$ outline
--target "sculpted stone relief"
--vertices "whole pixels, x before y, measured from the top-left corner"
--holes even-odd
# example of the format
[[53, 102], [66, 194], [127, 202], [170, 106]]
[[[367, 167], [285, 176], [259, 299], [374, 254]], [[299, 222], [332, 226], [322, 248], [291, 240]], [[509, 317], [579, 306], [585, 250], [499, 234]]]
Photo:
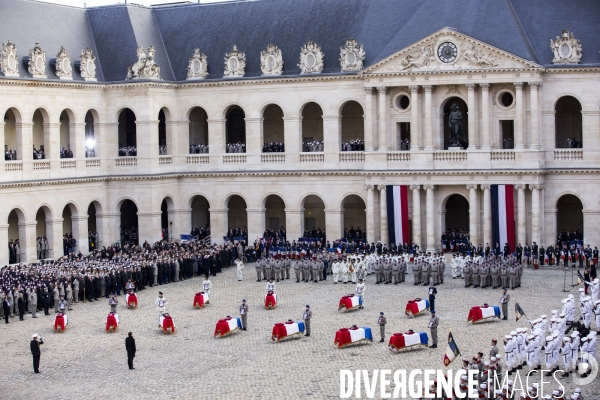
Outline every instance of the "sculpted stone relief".
[[95, 62], [96, 58], [93, 54], [92, 50], [88, 47], [86, 50], [82, 50], [80, 55], [79, 62], [80, 74], [82, 78], [86, 81], [97, 81], [96, 76], [96, 69]]
[[263, 76], [276, 75], [282, 75], [283, 65], [282, 52], [278, 47], [270, 43], [261, 53], [261, 70]]
[[18, 77], [19, 75], [18, 69], [17, 52], [16, 44], [12, 43], [9, 39], [8, 42], [2, 44], [2, 51], [0, 54], [0, 69], [3, 74], [7, 77]]
[[72, 73], [71, 61], [65, 48], [61, 46], [61, 48], [55, 59], [55, 72], [57, 77], [62, 80], [73, 80]]
[[363, 69], [363, 62], [365, 58], [365, 51], [363, 50], [363, 46], [358, 44], [356, 40], [352, 39], [348, 39], [344, 46], [340, 47], [340, 58], [341, 70], [350, 72], [359, 71]]
[[573, 33], [563, 29], [562, 36], [557, 36], [555, 40], [550, 39], [551, 49], [554, 53], [553, 64], [579, 64], [582, 56], [582, 47], [580, 41], [574, 38]]
[[195, 48], [192, 56], [189, 60], [187, 71], [187, 80], [205, 79], [208, 74], [207, 67], [207, 57], [204, 53], [200, 53], [199, 48]]
[[310, 41], [301, 48], [300, 61], [298, 65], [301, 71], [301, 74], [311, 74], [318, 73], [322, 72], [324, 65], [323, 60], [324, 56], [325, 56], [321, 50], [321, 47], [314, 42]]
[[30, 50], [29, 54], [28, 63], [28, 70], [32, 77], [37, 78], [46, 78], [45, 70], [46, 66], [46, 59], [44, 51], [40, 47], [39, 43], [36, 43], [34, 48]]
[[129, 67], [127, 77], [128, 80], [143, 79], [160, 79], [160, 67], [156, 63], [154, 59], [155, 57], [155, 50], [153, 46], [146, 48], [140, 46], [137, 50], [137, 61], [133, 65]]
[[245, 53], [238, 50], [234, 43], [232, 50], [225, 55], [224, 77], [243, 77], [245, 73], [246, 59]]

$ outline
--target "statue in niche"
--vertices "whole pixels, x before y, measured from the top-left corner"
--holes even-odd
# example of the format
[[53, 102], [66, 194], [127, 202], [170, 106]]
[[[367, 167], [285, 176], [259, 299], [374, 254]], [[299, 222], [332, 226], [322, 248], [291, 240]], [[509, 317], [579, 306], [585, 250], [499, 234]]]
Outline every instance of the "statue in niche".
[[449, 147], [463, 147], [463, 143], [465, 142], [464, 131], [462, 126], [463, 114], [459, 109], [458, 104], [455, 102], [451, 104], [450, 109], [448, 113], [448, 125], [450, 129], [450, 142]]

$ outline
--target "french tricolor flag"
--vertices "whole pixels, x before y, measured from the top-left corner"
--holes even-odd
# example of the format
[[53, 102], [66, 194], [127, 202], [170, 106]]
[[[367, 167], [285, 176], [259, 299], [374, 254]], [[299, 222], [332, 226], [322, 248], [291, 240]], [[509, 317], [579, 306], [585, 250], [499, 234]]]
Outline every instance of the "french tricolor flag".
[[404, 242], [411, 243], [408, 213], [408, 188], [406, 185], [396, 186], [388, 185], [386, 188], [387, 211], [388, 225], [388, 244], [403, 244]]
[[515, 250], [515, 229], [514, 206], [514, 192], [513, 185], [491, 185], [492, 217], [493, 247], [497, 242], [502, 250], [507, 243], [511, 252]]

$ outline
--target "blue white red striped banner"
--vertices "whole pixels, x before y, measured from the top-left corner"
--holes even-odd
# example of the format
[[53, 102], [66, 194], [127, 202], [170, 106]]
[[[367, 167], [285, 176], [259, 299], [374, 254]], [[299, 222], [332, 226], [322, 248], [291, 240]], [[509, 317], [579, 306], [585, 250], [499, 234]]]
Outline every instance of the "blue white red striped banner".
[[408, 188], [406, 185], [396, 186], [388, 185], [386, 188], [387, 216], [388, 220], [388, 244], [391, 245], [392, 243], [397, 244], [411, 243], [408, 213]]
[[515, 251], [515, 232], [514, 209], [514, 192], [513, 185], [491, 185], [492, 230], [494, 243], [490, 244], [493, 248], [497, 243], [502, 251], [507, 243], [511, 252]]

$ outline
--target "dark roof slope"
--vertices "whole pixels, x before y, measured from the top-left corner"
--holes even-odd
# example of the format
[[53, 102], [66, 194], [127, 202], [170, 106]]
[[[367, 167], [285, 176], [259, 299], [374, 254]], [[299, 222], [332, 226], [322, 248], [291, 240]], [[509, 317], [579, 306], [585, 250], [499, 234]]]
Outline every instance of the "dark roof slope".
[[[18, 45], [20, 59], [39, 41], [48, 58], [53, 58], [63, 44], [75, 62], [82, 48], [91, 47], [98, 58], [98, 79], [108, 82], [124, 80], [129, 66], [136, 61], [136, 47], [154, 45], [162, 78], [167, 81], [181, 81], [186, 79], [188, 61], [197, 46], [208, 56], [209, 79], [222, 79], [225, 54], [236, 44], [239, 50], [245, 52], [247, 61], [245, 77], [260, 78], [260, 52], [271, 42], [282, 50], [284, 62], [283, 76], [298, 75], [300, 71], [298, 65], [301, 47], [311, 39], [320, 45], [325, 55], [323, 73], [340, 74], [339, 49], [349, 37], [363, 44], [366, 53], [365, 66], [369, 66], [407, 47], [444, 27], [449, 27], [506, 51], [534, 62], [550, 65], [553, 56], [549, 46], [549, 39], [560, 35], [562, 29], [570, 29], [583, 44], [582, 64], [595, 65], [600, 63], [597, 41], [600, 36], [600, 1], [578, 0], [532, 0], [526, 1], [504, 0], [485, 1], [457, 0], [266, 0], [205, 4], [182, 4], [149, 8], [133, 5], [118, 5], [83, 9], [24, 0], [1, 0], [0, 5], [0, 41], [11, 39]], [[48, 63], [48, 78], [56, 79]], [[21, 77], [28, 77], [26, 69], [21, 66]]]

